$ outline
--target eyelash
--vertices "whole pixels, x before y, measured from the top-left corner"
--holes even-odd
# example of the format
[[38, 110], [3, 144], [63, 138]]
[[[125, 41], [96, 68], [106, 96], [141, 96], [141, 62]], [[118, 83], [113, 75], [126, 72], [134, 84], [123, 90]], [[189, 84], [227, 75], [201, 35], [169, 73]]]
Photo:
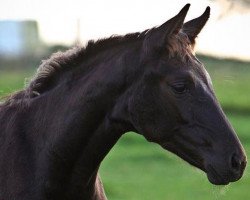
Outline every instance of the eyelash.
[[183, 94], [189, 91], [188, 90], [187, 84], [183, 83], [178, 83], [173, 85], [172, 84], [171, 88], [174, 93], [179, 94]]

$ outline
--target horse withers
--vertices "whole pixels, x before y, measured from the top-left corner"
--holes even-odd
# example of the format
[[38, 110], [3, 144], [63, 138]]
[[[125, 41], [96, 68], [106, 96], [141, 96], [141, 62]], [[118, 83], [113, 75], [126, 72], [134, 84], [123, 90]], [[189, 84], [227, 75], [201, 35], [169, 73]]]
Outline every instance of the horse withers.
[[246, 164], [246, 156], [242, 146], [233, 129], [222, 110], [215, 96], [210, 78], [203, 65], [194, 55], [193, 50], [196, 38], [208, 19], [210, 11], [209, 6], [199, 18], [183, 23], [190, 5], [188, 3], [177, 15], [160, 26], [143, 32], [113, 37], [95, 42], [90, 41], [85, 48], [75, 48], [62, 53], [53, 54], [51, 58], [42, 63], [35, 77], [25, 89], [10, 96], [0, 107], [0, 199], [9, 200], [64, 200], [68, 199], [81, 200], [102, 200], [106, 199], [98, 171], [101, 162], [122, 135], [130, 130], [142, 135], [149, 141], [157, 143], [167, 150], [172, 152], [191, 164], [205, 172], [210, 182], [217, 185], [223, 185], [236, 181], [241, 178]]

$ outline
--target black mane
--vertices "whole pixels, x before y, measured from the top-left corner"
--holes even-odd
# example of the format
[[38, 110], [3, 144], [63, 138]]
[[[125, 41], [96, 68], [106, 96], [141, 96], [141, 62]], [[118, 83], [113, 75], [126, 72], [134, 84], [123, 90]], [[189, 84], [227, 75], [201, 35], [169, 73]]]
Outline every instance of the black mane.
[[97, 54], [101, 52], [126, 43], [130, 43], [144, 38], [148, 30], [144, 30], [146, 31], [127, 34], [123, 36], [114, 35], [108, 38], [100, 39], [96, 41], [92, 40], [88, 41], [87, 45], [85, 47], [81, 47], [77, 46], [70, 49], [64, 52], [59, 51], [59, 52], [52, 54], [50, 58], [43, 60], [40, 66], [38, 67], [37, 72], [33, 79], [27, 85], [25, 89], [17, 92], [9, 96], [4, 104], [10, 104], [17, 101], [25, 99], [29, 99], [33, 97], [37, 96], [48, 90], [53, 84], [54, 80], [61, 72], [73, 69], [78, 66], [80, 66], [80, 63], [85, 62], [92, 57]]

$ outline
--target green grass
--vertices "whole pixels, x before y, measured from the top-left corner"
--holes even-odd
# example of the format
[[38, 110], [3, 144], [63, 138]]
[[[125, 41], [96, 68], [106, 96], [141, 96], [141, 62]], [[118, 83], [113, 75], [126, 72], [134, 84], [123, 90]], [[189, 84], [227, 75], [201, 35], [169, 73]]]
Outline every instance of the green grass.
[[25, 81], [34, 74], [35, 70], [22, 70], [18, 69], [20, 70], [10, 70], [12, 71], [6, 70], [0, 70], [0, 96], [4, 96], [14, 91], [15, 91], [19, 90], [23, 88], [25, 84]]
[[[100, 170], [101, 175], [107, 195], [110, 200], [171, 200], [227, 200], [250, 199], [250, 170], [248, 165], [244, 176], [241, 180], [226, 187], [217, 187], [210, 184], [207, 179], [205, 174], [186, 163], [174, 155], [164, 150], [156, 144], [148, 143], [143, 137], [133, 133], [126, 133], [110, 152], [102, 164]], [[214, 87], [218, 98], [221, 103], [240, 138], [249, 156], [250, 151], [250, 102], [250, 64], [242, 62], [236, 61], [212, 59], [207, 57], [202, 56], [201, 59], [206, 66], [213, 80]], [[33, 72], [32, 70], [26, 71], [0, 71], [0, 97], [8, 93], [19, 89], [23, 87], [25, 77], [30, 77]]]

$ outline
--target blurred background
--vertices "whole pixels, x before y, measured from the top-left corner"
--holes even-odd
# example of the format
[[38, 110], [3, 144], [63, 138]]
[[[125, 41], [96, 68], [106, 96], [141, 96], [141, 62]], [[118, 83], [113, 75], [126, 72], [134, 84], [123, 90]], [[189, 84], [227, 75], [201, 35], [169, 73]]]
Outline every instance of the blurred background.
[[[85, 45], [89, 39], [96, 39], [111, 36], [109, 35], [141, 31], [161, 24], [178, 13], [181, 8], [187, 3], [191, 3], [191, 7], [186, 20], [200, 16], [208, 4], [211, 8], [211, 18], [199, 36], [196, 48], [198, 57], [205, 65], [212, 78], [217, 97], [239, 136], [249, 156], [250, 149], [250, 20], [250, 0], [194, 0], [186, 1], [156, 0], [152, 1], [138, 0], [117, 1], [113, 0], [73, 0], [69, 1], [49, 0], [0, 0], [1, 4], [0, 11], [0, 97], [24, 87], [25, 80], [29, 80], [35, 72], [42, 60], [48, 58], [51, 53], [58, 51], [63, 51], [75, 45]], [[107, 195], [110, 200], [148, 200], [157, 199], [161, 200], [198, 199], [221, 199], [225, 200], [250, 199], [250, 170], [248, 166], [245, 175], [241, 180], [226, 187], [211, 186], [204, 173], [188, 165], [172, 154], [163, 150], [159, 146], [147, 142], [142, 137], [132, 133], [127, 133], [112, 150], [102, 164], [100, 171]]]

